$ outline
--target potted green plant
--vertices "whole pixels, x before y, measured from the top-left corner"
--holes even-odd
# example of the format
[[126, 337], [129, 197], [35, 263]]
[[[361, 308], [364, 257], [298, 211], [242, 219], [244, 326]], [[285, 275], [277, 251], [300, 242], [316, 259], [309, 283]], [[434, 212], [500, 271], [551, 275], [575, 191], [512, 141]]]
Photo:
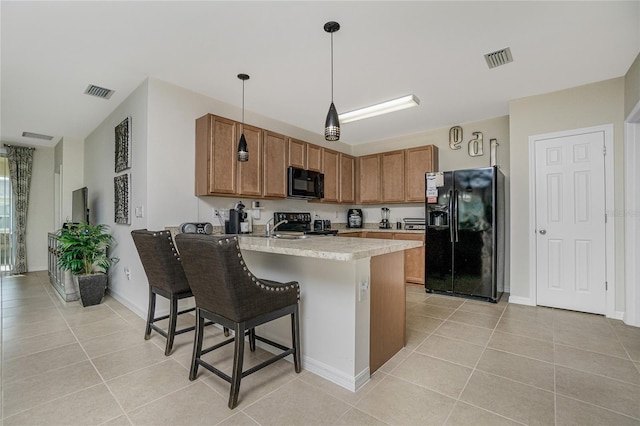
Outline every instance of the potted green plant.
[[78, 289], [82, 305], [87, 306], [99, 304], [104, 296], [107, 285], [107, 272], [109, 268], [116, 259], [108, 256], [107, 251], [114, 241], [107, 226], [103, 224], [91, 225], [87, 223], [73, 224], [69, 223], [57, 232], [56, 237], [58, 243], [58, 265], [61, 269], [70, 271], [73, 276], [74, 284]]

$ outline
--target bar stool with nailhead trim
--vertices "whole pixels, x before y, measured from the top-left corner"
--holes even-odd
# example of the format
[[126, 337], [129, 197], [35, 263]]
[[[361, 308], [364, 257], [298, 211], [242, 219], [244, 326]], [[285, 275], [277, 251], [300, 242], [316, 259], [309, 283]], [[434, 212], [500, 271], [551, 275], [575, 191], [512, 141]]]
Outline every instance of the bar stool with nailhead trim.
[[[195, 310], [195, 308], [178, 311], [178, 300], [193, 296], [182, 266], [179, 255], [173, 243], [172, 237], [169, 231], [151, 231], [144, 229], [130, 231], [135, 244], [149, 283], [149, 304], [144, 339], [149, 340], [152, 329], [166, 338], [165, 355], [170, 355], [173, 347], [174, 336], [194, 330], [194, 326], [176, 330], [178, 316]], [[170, 314], [155, 318], [156, 294], [169, 299], [170, 305]], [[169, 318], [169, 324], [166, 331], [154, 323]]]
[[[228, 406], [232, 409], [237, 406], [241, 379], [286, 356], [292, 355], [296, 373], [301, 372], [300, 357], [299, 308], [300, 289], [298, 282], [281, 283], [257, 278], [248, 269], [244, 262], [238, 243], [237, 237], [225, 237], [197, 234], [178, 234], [175, 240], [181, 255], [183, 267], [196, 301], [196, 331], [189, 380], [195, 380], [200, 365], [231, 384]], [[289, 314], [291, 318], [292, 344], [290, 348], [255, 334], [255, 327]], [[245, 336], [249, 338], [250, 350], [255, 350], [255, 340], [261, 341], [283, 351], [269, 359], [243, 372], [243, 360]], [[235, 344], [233, 369], [231, 377], [204, 361], [201, 356], [232, 342]], [[206, 318], [235, 331], [234, 337], [202, 350], [203, 336], [203, 325]]]

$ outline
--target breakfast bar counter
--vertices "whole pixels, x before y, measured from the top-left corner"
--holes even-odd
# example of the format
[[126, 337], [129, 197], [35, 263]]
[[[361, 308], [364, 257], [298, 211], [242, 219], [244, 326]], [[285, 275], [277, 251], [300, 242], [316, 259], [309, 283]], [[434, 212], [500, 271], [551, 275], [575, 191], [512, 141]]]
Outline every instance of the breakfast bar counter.
[[[369, 380], [371, 374], [402, 348], [405, 342], [405, 312], [404, 251], [419, 246], [422, 242], [414, 241], [371, 239], [323, 236], [300, 239], [281, 239], [252, 236], [239, 236], [239, 245], [248, 268], [258, 277], [280, 281], [299, 281], [301, 290], [300, 312], [302, 364], [304, 368], [352, 391], [357, 390]], [[258, 328], [258, 334], [286, 344], [290, 342], [290, 325], [287, 319], [281, 319]]]

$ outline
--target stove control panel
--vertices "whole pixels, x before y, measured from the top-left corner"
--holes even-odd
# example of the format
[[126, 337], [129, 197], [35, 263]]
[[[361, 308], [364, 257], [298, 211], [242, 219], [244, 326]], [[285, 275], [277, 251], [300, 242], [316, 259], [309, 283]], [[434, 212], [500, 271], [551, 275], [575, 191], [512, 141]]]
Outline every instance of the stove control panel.
[[282, 220], [286, 220], [290, 223], [310, 224], [312, 220], [310, 213], [285, 212], [274, 212], [274, 219], [276, 223]]

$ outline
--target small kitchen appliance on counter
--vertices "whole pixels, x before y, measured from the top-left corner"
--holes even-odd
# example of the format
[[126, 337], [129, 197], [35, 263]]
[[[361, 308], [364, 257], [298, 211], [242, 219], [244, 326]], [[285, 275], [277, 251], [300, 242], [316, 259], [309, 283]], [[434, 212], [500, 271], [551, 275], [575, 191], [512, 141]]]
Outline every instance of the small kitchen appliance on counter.
[[390, 216], [390, 209], [385, 207], [384, 207], [382, 208], [381, 209], [381, 216], [382, 218], [380, 222], [379, 227], [381, 229], [391, 229]]
[[331, 230], [331, 221], [329, 220], [322, 220], [316, 219], [315, 221], [314, 219], [313, 229], [314, 231], [318, 231]]
[[426, 229], [425, 220], [424, 218], [405, 218], [403, 219], [404, 225], [404, 229], [407, 230], [424, 230]]
[[240, 200], [230, 212], [229, 210], [229, 221], [225, 221], [225, 233], [230, 234], [245, 234], [250, 233], [249, 224], [247, 220], [247, 214], [244, 210], [245, 206]]
[[275, 224], [282, 222], [274, 232], [279, 233], [277, 232], [312, 235], [337, 235], [338, 230], [332, 230], [330, 220], [318, 220], [314, 221], [312, 230], [311, 223], [312, 223], [311, 214], [307, 212], [275, 212], [273, 220]]
[[348, 209], [347, 216], [347, 228], [363, 228], [363, 213], [361, 209]]

